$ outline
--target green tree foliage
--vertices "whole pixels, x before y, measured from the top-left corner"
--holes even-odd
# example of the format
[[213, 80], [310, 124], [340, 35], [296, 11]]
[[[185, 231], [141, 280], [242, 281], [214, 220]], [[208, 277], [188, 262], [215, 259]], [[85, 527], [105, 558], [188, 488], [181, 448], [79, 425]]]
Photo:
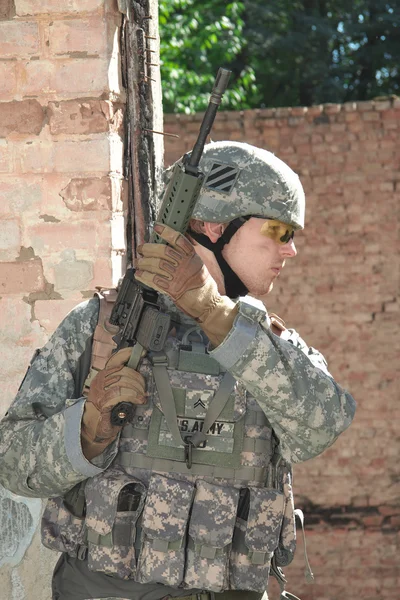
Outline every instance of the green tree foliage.
[[[226, 65], [230, 67], [241, 57], [246, 47], [244, 32], [245, 23], [242, 18], [244, 11], [243, 3], [229, 3], [212, 0], [168, 0], [159, 2], [160, 12], [159, 16], [161, 44], [161, 71], [163, 86], [164, 112], [194, 112], [203, 110], [207, 104], [210, 92], [218, 67]], [[227, 92], [225, 102], [233, 109], [252, 106], [246, 98], [256, 92], [254, 70], [241, 59], [240, 68], [236, 71], [234, 83]]]
[[160, 0], [161, 71], [163, 84], [165, 112], [193, 112], [205, 110], [211, 86], [219, 66], [230, 68], [233, 74], [224, 102], [224, 108], [235, 110], [249, 108], [303, 105], [354, 100], [366, 100], [377, 96], [398, 94], [400, 89], [400, 0], [259, 0], [248, 0], [232, 3], [220, 0]]

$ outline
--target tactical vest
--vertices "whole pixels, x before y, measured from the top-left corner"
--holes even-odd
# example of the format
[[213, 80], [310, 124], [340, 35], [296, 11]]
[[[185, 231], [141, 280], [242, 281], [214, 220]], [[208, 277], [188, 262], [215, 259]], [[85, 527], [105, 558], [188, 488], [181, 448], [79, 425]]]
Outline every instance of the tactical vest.
[[[178, 325], [177, 336], [168, 337], [164, 350], [144, 358], [139, 369], [146, 379], [148, 402], [136, 408], [133, 420], [121, 432], [118, 454], [110, 467], [100, 474], [75, 487], [65, 498], [53, 498], [48, 503], [42, 520], [42, 541], [47, 547], [86, 559], [91, 570], [142, 583], [160, 583], [168, 586], [217, 592], [232, 590], [266, 591], [270, 569], [282, 577], [279, 567], [289, 564], [293, 558], [296, 542], [295, 522], [290, 465], [282, 459], [276, 438], [265, 414], [240, 382], [236, 381], [208, 353], [203, 335], [197, 327]], [[115, 331], [108, 321], [116, 293], [110, 290], [100, 293], [100, 314], [93, 341], [92, 368], [85, 385], [86, 392], [94, 374], [104, 367], [115, 346], [111, 338]], [[182, 439], [204, 433], [202, 443], [188, 454]]]

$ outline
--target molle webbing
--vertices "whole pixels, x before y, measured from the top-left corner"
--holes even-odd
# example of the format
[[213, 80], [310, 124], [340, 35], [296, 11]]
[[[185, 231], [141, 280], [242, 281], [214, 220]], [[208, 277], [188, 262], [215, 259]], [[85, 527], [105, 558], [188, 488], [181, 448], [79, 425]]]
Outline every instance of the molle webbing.
[[[243, 445], [242, 449], [244, 452], [269, 453], [271, 448], [270, 440], [266, 440], [255, 438], [245, 437], [243, 441]], [[148, 439], [148, 429], [136, 429], [128, 424], [123, 429], [121, 433], [121, 439], [138, 439], [143, 441]], [[138, 456], [136, 452], [134, 456]], [[129, 452], [126, 454], [130, 454]]]
[[[239, 466], [235, 468], [226, 467], [219, 464], [202, 464], [194, 462], [190, 470], [183, 461], [175, 460], [159, 457], [152, 457], [142, 454], [131, 452], [120, 451], [115, 460], [115, 464], [118, 464], [125, 468], [139, 468], [154, 471], [174, 473], [181, 473], [189, 475], [229, 479], [235, 482], [254, 482], [261, 485], [265, 483], [268, 475], [268, 467], [244, 466]], [[271, 444], [270, 440], [264, 440], [256, 438], [244, 437], [242, 451], [247, 452], [265, 454], [269, 454], [271, 450]], [[132, 425], [126, 425], [121, 434], [121, 439], [134, 439], [147, 440], [149, 434], [148, 430], [134, 428]], [[245, 423], [252, 423], [256, 422], [258, 413], [251, 413], [246, 415], [245, 419]], [[213, 454], [216, 463], [219, 462], [215, 452]]]
[[190, 469], [186, 466], [185, 462], [180, 462], [173, 460], [158, 458], [151, 458], [145, 455], [128, 452], [120, 452], [115, 459], [115, 463], [125, 468], [140, 468], [152, 471], [171, 473], [177, 473], [210, 478], [217, 478], [228, 479], [234, 482], [255, 482], [264, 485], [267, 475], [267, 468], [263, 467], [255, 467], [245, 466], [236, 469], [210, 465], [205, 465], [193, 463]]

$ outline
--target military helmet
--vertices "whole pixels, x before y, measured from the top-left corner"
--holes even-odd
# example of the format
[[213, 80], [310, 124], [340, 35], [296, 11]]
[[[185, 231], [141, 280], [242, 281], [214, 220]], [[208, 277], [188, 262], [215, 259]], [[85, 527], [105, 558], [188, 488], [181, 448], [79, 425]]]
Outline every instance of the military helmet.
[[244, 143], [228, 141], [206, 144], [199, 166], [206, 176], [197, 202], [192, 217], [207, 222], [228, 223], [239, 217], [254, 216], [273, 219], [292, 225], [294, 229], [304, 229], [305, 200], [304, 191], [298, 176], [291, 168], [269, 151]]

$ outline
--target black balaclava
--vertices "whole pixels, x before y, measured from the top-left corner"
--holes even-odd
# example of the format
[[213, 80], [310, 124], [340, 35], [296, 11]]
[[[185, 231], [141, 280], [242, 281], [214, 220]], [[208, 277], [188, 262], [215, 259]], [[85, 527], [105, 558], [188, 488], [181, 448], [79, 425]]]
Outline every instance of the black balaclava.
[[228, 244], [233, 236], [238, 230], [250, 217], [240, 217], [231, 221], [219, 239], [214, 243], [204, 234], [195, 232], [190, 229], [187, 233], [192, 237], [200, 244], [213, 252], [215, 256], [224, 278], [226, 294], [229, 298], [234, 299], [238, 297], [247, 295], [248, 289], [238, 276], [232, 269], [222, 255], [222, 251], [225, 245]]

